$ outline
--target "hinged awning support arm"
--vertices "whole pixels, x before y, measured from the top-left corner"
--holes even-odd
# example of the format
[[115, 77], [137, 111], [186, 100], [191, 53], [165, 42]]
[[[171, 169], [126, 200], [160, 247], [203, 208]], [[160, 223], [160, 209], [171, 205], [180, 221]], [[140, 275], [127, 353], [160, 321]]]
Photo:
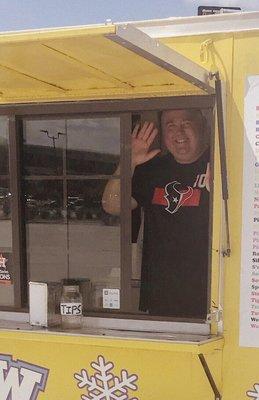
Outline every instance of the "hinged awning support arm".
[[212, 375], [205, 358], [203, 354], [198, 354], [198, 356], [204, 371], [215, 396], [215, 400], [221, 400], [222, 398], [222, 397], [217, 387]]
[[220, 161], [221, 172], [222, 192], [222, 196], [224, 203], [225, 218], [226, 232], [226, 248], [223, 252], [223, 256], [229, 257], [231, 252], [230, 243], [229, 221], [228, 212], [228, 190], [227, 167], [226, 157], [225, 134], [224, 119], [223, 108], [222, 87], [219, 72], [214, 73], [210, 75], [211, 79], [215, 78], [215, 84], [216, 100], [217, 112], [218, 134], [219, 141]]
[[116, 25], [116, 33], [106, 34], [105, 37], [119, 44], [164, 69], [174, 74], [210, 94], [214, 94], [215, 90], [210, 79], [209, 73], [207, 70], [156, 39], [152, 38], [139, 29], [130, 24], [124, 25]]

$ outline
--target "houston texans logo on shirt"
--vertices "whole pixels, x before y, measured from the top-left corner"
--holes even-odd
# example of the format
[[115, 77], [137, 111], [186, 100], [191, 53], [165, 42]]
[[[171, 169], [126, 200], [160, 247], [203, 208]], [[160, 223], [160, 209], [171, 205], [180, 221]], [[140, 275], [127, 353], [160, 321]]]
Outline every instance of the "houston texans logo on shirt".
[[206, 173], [198, 174], [195, 179], [192, 187], [187, 185], [184, 185], [177, 181], [173, 181], [166, 184], [165, 187], [157, 187], [155, 188], [152, 200], [152, 204], [157, 205], [165, 206], [166, 211], [172, 214], [176, 213], [180, 207], [195, 207], [199, 206], [200, 202], [201, 193], [203, 189], [209, 190], [209, 162], [207, 165]]
[[165, 187], [165, 195], [164, 197], [169, 205], [166, 208], [167, 211], [172, 214], [176, 212], [193, 194], [193, 188], [189, 186], [186, 187], [186, 188], [182, 186], [179, 182], [175, 181], [168, 183]]
[[176, 213], [180, 207], [192, 207], [199, 206], [200, 203], [201, 191], [200, 189], [189, 187], [191, 186], [186, 186], [177, 181], [173, 181], [168, 183], [164, 188], [155, 188], [152, 200], [152, 204], [164, 206], [166, 211], [172, 214]]

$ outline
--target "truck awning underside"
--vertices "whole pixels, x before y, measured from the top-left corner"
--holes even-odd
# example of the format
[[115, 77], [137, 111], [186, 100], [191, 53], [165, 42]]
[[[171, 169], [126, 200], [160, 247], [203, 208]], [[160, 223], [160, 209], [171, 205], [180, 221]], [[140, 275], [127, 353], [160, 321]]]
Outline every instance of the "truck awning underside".
[[0, 104], [47, 101], [82, 100], [113, 98], [127, 98], [153, 96], [184, 95], [196, 95], [206, 94], [205, 91], [184, 79], [156, 64], [108, 37], [115, 35], [117, 27], [113, 26], [98, 27], [86, 27], [75, 29], [62, 29], [0, 34]]

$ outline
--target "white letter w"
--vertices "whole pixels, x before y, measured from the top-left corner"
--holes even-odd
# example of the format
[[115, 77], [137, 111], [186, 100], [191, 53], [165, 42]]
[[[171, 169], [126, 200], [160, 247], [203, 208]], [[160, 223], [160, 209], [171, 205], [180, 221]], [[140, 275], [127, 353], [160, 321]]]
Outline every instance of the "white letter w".
[[35, 386], [41, 382], [43, 374], [39, 372], [33, 371], [27, 368], [15, 366], [9, 366], [7, 361], [0, 360], [0, 400], [33, 400], [37, 398], [32, 396], [33, 392], [38, 394], [38, 389], [34, 392]]

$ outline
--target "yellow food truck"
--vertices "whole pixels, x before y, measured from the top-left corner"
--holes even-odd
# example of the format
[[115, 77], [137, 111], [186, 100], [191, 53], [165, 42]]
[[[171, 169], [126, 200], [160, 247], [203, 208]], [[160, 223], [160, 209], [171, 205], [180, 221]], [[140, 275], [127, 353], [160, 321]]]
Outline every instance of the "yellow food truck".
[[[252, 12], [145, 21], [51, 29], [0, 33], [0, 377], [0, 400], [220, 400], [259, 400], [259, 63], [259, 13]], [[207, 289], [205, 317], [154, 315], [139, 310], [143, 226], [142, 209], [136, 215], [131, 210], [131, 133], [136, 123], [155, 121], [158, 128], [161, 112], [174, 109], [201, 110], [210, 146], [210, 216], [208, 237], [209, 249], [208, 272], [204, 278]], [[73, 279], [80, 288], [84, 314], [79, 329], [65, 329], [60, 323], [59, 306], [61, 285], [68, 279]], [[118, 180], [121, 189], [120, 216], [107, 213], [102, 206], [102, 195], [107, 182], [112, 179]], [[113, 175], [119, 162], [121, 166], [120, 174]], [[160, 132], [154, 145], [160, 147]]]

